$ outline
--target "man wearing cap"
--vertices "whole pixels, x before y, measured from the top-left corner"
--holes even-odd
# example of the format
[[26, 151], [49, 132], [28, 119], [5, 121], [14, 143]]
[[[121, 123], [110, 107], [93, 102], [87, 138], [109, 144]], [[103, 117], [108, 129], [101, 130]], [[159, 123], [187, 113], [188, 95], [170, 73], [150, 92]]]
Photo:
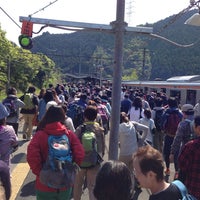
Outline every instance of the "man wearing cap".
[[[180, 122], [177, 129], [176, 135], [171, 146], [171, 150], [170, 159], [172, 162], [175, 158], [177, 160], [180, 153], [185, 144], [196, 137], [194, 133], [193, 126], [194, 114], [194, 110], [193, 105], [189, 104], [184, 104], [181, 109], [181, 110], [183, 114], [183, 121]], [[175, 172], [174, 180], [178, 178], [178, 172]]]
[[200, 200], [200, 175], [199, 171], [200, 167], [200, 161], [199, 163], [200, 153], [200, 116], [195, 116], [194, 119], [193, 128], [196, 135], [195, 139], [190, 141], [186, 144], [184, 146], [179, 156], [178, 162], [180, 170], [182, 176], [180, 177], [181, 176], [177, 177], [184, 183], [187, 188], [189, 193], [196, 197], [196, 199]]

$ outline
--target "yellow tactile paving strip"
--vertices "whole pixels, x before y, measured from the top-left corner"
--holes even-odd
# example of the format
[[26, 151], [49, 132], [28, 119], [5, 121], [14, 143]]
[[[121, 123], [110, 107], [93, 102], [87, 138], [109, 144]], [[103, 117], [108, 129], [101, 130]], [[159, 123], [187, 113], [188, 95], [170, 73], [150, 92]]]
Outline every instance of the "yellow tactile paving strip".
[[13, 170], [11, 174], [11, 178], [12, 192], [10, 200], [15, 200], [18, 193], [28, 173], [30, 169], [29, 165], [27, 164], [29, 163], [18, 163], [16, 167]]

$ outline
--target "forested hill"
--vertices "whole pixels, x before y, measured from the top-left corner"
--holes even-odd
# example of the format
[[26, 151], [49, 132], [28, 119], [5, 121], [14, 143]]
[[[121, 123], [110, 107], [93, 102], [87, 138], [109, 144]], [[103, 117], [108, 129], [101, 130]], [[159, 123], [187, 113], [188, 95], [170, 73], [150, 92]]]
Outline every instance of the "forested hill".
[[[200, 32], [200, 27], [190, 26], [183, 23], [198, 10], [192, 10], [179, 17], [175, 15], [169, 17], [156, 23], [141, 25], [147, 27], [153, 27], [154, 34], [164, 37], [179, 44], [185, 45], [194, 43], [194, 45], [186, 48], [186, 47], [175, 45], [162, 39], [149, 36], [144, 36], [140, 34], [125, 34], [124, 53], [124, 60], [123, 79], [135, 79], [152, 80], [158, 77], [164, 79], [177, 75], [185, 75], [200, 74], [200, 42], [199, 38]], [[112, 77], [114, 46], [114, 35], [100, 32], [76, 32], [68, 34], [50, 34], [46, 32], [40, 36], [33, 38], [33, 47], [31, 51], [34, 53], [39, 52], [46, 54], [49, 57], [56, 63], [56, 66], [62, 69], [63, 73], [82, 74], [98, 74], [101, 68], [103, 68], [103, 76], [108, 78]]]

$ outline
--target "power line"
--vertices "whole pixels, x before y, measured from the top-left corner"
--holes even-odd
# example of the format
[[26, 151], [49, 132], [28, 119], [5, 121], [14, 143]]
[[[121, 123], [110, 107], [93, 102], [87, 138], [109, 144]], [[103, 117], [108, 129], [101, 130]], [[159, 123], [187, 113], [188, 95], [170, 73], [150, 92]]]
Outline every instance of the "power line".
[[41, 11], [43, 11], [48, 7], [57, 2], [59, 0], [54, 0], [56, 1], [51, 2], [47, 5], [43, 7], [37, 11], [32, 14], [29, 15], [29, 17], [31, 17]]
[[21, 28], [11, 16], [1, 7], [0, 8], [4, 13], [5, 15], [6, 13], [7, 17], [9, 17], [13, 23], [19, 27], [21, 30]]

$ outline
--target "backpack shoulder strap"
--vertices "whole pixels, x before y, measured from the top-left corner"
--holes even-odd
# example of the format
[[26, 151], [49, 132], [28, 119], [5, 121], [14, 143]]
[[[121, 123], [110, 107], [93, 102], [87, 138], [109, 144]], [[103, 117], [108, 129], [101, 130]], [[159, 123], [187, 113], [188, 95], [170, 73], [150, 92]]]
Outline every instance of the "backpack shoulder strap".
[[183, 198], [185, 196], [188, 194], [188, 191], [186, 187], [182, 182], [178, 180], [174, 180], [172, 183], [176, 185], [179, 189]]

